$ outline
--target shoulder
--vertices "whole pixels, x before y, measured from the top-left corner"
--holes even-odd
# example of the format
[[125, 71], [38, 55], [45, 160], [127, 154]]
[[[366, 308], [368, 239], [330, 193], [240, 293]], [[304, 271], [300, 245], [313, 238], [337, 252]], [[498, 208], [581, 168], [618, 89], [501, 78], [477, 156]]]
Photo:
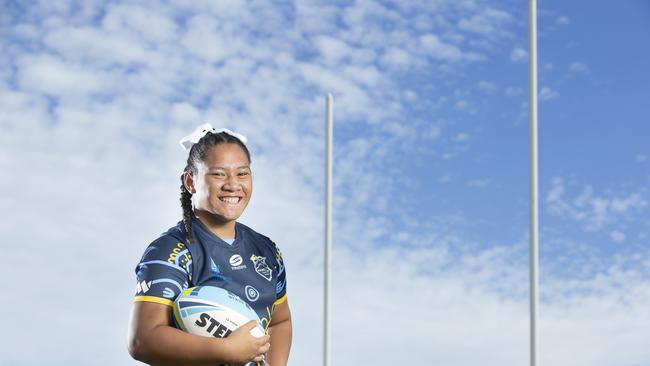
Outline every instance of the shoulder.
[[269, 238], [269, 237], [259, 233], [253, 229], [244, 224], [237, 222], [237, 230], [245, 235], [246, 239], [254, 242], [258, 244], [266, 246], [270, 248], [275, 249], [276, 245], [274, 241]]
[[259, 233], [247, 226], [238, 222], [238, 230], [241, 230], [246, 236], [246, 240], [253, 242], [254, 245], [261, 249], [263, 253], [265, 253], [273, 258], [279, 263], [283, 269], [284, 266], [283, 259], [281, 250], [273, 240], [267, 236]]
[[172, 254], [186, 249], [185, 238], [185, 232], [181, 225], [177, 225], [159, 235], [159, 237], [152, 241], [147, 247], [143, 255], [143, 259], [148, 258], [153, 258], [166, 259]]

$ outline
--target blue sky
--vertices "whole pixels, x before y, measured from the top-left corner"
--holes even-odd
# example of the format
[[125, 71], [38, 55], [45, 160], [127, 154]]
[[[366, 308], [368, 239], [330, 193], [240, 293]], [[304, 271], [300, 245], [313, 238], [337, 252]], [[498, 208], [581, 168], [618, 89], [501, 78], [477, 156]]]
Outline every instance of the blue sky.
[[[335, 151], [334, 364], [386, 364], [501, 365], [524, 364], [528, 358], [528, 157], [527, 4], [513, 1], [278, 1], [174, 1], [152, 2], [36, 2], [29, 6], [7, 1], [0, 6], [0, 164], [5, 173], [0, 207], [9, 213], [0, 226], [12, 251], [2, 276], [21, 279], [1, 283], [3, 294], [25, 294], [13, 303], [32, 317], [6, 319], [12, 337], [5, 335], [0, 356], [12, 365], [58, 364], [135, 365], [124, 349], [134, 278], [133, 269], [147, 244], [179, 219], [178, 180], [186, 156], [177, 141], [204, 121], [246, 134], [252, 152], [255, 192], [242, 221], [276, 240], [287, 262], [289, 297], [296, 327], [291, 365], [309, 364], [321, 346], [324, 97], [330, 91], [335, 97]], [[649, 134], [650, 50], [645, 46], [650, 28], [650, 5], [640, 0], [611, 3], [539, 2], [539, 82], [541, 258], [540, 360], [546, 365], [643, 365], [649, 358], [650, 301], [649, 216], [650, 150], [645, 140]], [[34, 329], [56, 329], [56, 337], [34, 337]]]

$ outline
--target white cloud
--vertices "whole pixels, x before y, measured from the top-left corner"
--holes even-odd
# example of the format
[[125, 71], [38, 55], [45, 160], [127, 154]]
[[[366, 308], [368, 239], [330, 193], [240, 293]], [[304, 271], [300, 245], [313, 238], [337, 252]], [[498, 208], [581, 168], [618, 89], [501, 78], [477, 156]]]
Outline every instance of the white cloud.
[[25, 90], [32, 92], [59, 96], [82, 95], [94, 94], [104, 90], [109, 82], [104, 75], [96, 70], [91, 70], [78, 64], [67, 62], [53, 56], [45, 55], [43, 56], [24, 56], [18, 62], [20, 68], [17, 76], [20, 86]]
[[586, 63], [576, 61], [570, 64], [570, 71], [577, 73], [579, 73], [586, 74], [590, 72], [590, 70]]
[[[340, 252], [339, 277], [351, 279], [347, 286], [342, 287], [335, 303], [340, 312], [350, 315], [335, 326], [335, 340], [353, 332], [370, 342], [340, 343], [336, 348], [335, 357], [350, 363], [396, 363], [427, 359], [434, 363], [501, 365], [525, 362], [527, 358], [528, 310], [527, 295], [527, 256], [512, 247], [504, 247], [464, 254], [450, 272], [440, 271], [454, 260], [445, 244], [403, 252], [388, 248], [359, 255]], [[540, 338], [543, 342], [542, 361], [556, 365], [596, 365], [633, 364], [649, 353], [643, 346], [645, 329], [637, 323], [650, 324], [642, 305], [650, 302], [650, 289], [642, 274], [613, 267], [597, 278], [564, 280], [549, 272], [544, 272], [541, 295], [544, 300], [540, 312]], [[392, 333], [392, 343], [401, 345], [408, 353], [379, 355], [373, 352], [373, 344], [380, 344], [384, 333]], [[406, 309], [399, 323], [371, 321], [395, 308]], [[399, 332], [403, 329], [429, 329], [428, 342], [413, 342], [407, 332]], [[390, 304], [373, 301], [384, 296], [392, 297]], [[631, 354], [616, 353], [620, 347], [633, 349]], [[476, 352], [460, 352], [459, 343]], [[608, 336], [621, 333], [627, 335], [621, 339]], [[593, 344], [602, 344], [602, 348], [594, 349]], [[376, 278], [384, 278], [381, 283], [374, 282]], [[484, 346], [491, 351], [481, 353]], [[469, 335], [464, 329], [474, 329]], [[446, 329], [441, 334], [435, 329]]]
[[616, 212], [620, 212], [624, 213], [632, 209], [642, 209], [647, 206], [647, 202], [640, 193], [635, 193], [623, 198], [619, 198], [615, 197], [611, 200], [611, 204], [612, 210]]
[[110, 7], [102, 21], [102, 27], [110, 32], [130, 34], [132, 39], [135, 36], [146, 42], [167, 42], [175, 39], [178, 32], [178, 27], [174, 20], [164, 13], [164, 7], [150, 7], [146, 8], [142, 6], [128, 4], [118, 4]]
[[610, 233], [610, 235], [611, 239], [615, 242], [617, 243], [621, 243], [624, 242], [626, 237], [625, 233], [622, 232], [617, 230], [615, 230]]
[[549, 87], [545, 86], [543, 86], [540, 90], [538, 96], [540, 101], [546, 101], [558, 98], [559, 97], [559, 93]]
[[488, 36], [498, 32], [498, 31], [503, 24], [508, 23], [513, 20], [513, 17], [508, 13], [504, 11], [490, 8], [487, 8], [482, 12], [469, 18], [461, 19], [458, 23], [459, 28], [463, 30], [475, 33], [479, 33]]
[[468, 133], [462, 132], [460, 133], [459, 133], [454, 137], [454, 141], [457, 142], [462, 142], [466, 141], [470, 139], [470, 135]]
[[319, 49], [324, 57], [326, 62], [330, 64], [337, 64], [342, 60], [350, 56], [352, 51], [349, 45], [345, 42], [335, 38], [328, 36], [320, 36], [316, 38], [316, 44]]
[[467, 185], [471, 187], [482, 188], [486, 187], [490, 184], [491, 180], [492, 179], [485, 178], [481, 178], [483, 179], [474, 179], [467, 181]]
[[511, 51], [510, 57], [511, 61], [516, 62], [523, 62], [528, 60], [528, 53], [525, 49], [521, 48], [516, 48]]
[[602, 229], [608, 225], [624, 220], [629, 215], [635, 216], [644, 211], [648, 205], [644, 191], [619, 196], [611, 193], [600, 195], [594, 194], [594, 189], [590, 186], [585, 186], [582, 190], [575, 198], [571, 199], [566, 197], [567, 191], [567, 184], [563, 178], [555, 177], [552, 182], [552, 187], [546, 196], [545, 202], [550, 213], [559, 217], [570, 219], [578, 222], [582, 224], [584, 229], [590, 231], [597, 231]]
[[246, 52], [245, 49], [250, 46], [244, 43], [242, 38], [233, 38], [227, 37], [217, 28], [217, 24], [211, 16], [205, 15], [197, 15], [189, 20], [181, 41], [182, 44], [192, 56], [198, 57], [201, 62], [212, 63], [222, 62], [239, 52]]
[[469, 108], [469, 102], [466, 100], [458, 100], [455, 104], [455, 106], [457, 109], [464, 110]]
[[406, 50], [397, 47], [393, 47], [386, 50], [382, 57], [382, 61], [387, 64], [394, 67], [400, 67], [402, 68], [411, 65], [414, 61], [411, 56]]
[[521, 88], [511, 87], [507, 87], [505, 91], [506, 95], [510, 97], [518, 96], [523, 94], [523, 90]]
[[423, 50], [430, 54], [432, 57], [444, 60], [452, 61], [456, 61], [462, 59], [463, 55], [461, 51], [458, 47], [451, 45], [440, 40], [436, 35], [432, 34], [427, 34], [420, 37], [420, 42]]
[[556, 19], [556, 23], [562, 25], [566, 25], [570, 23], [570, 21], [569, 17], [565, 16], [560, 16]]
[[67, 60], [83, 63], [90, 62], [103, 67], [119, 64], [142, 64], [154, 61], [157, 55], [149, 50], [147, 46], [139, 40], [139, 37], [133, 37], [129, 34], [124, 32], [117, 33], [112, 31], [88, 26], [82, 27], [62, 26], [48, 33], [44, 40], [49, 47], [62, 55]]
[[481, 80], [477, 85], [478, 88], [483, 91], [489, 93], [493, 92], [496, 88], [495, 84], [494, 83], [483, 80]]
[[430, 140], [436, 139], [441, 136], [442, 132], [442, 128], [440, 126], [436, 125], [431, 125], [423, 131], [422, 136]]
[[190, 124], [194, 123], [197, 121], [203, 120], [201, 113], [196, 107], [190, 104], [185, 102], [176, 103], [171, 106], [171, 116], [173, 121], [181, 121], [185, 123]]
[[[526, 361], [526, 258], [519, 245], [482, 248], [448, 225], [432, 227], [416, 223], [390, 189], [405, 190], [410, 182], [401, 175], [396, 178], [377, 166], [404, 152], [413, 154], [423, 141], [473, 142], [469, 134], [448, 128], [430, 113], [417, 122], [404, 109], [424, 97], [414, 84], [411, 93], [401, 93], [403, 72], [419, 73], [455, 61], [473, 61], [490, 54], [467, 44], [462, 36], [446, 37], [447, 32], [469, 34], [475, 41], [513, 31], [509, 14], [471, 2], [397, 3], [389, 8], [373, 1], [360, 1], [348, 6], [299, 2], [287, 13], [282, 6], [234, 1], [204, 1], [105, 5], [88, 1], [83, 3], [43, 2], [28, 6], [7, 40], [9, 53], [0, 54], [0, 60], [17, 72], [0, 74], [1, 167], [17, 178], [1, 180], [0, 207], [11, 213], [0, 224], [5, 240], [12, 243], [11, 260], [0, 271], [5, 278], [14, 278], [29, 263], [30, 271], [19, 281], [3, 281], [3, 293], [23, 293], [11, 305], [31, 316], [6, 318], [5, 327], [12, 330], [11, 337], [4, 336], [0, 355], [6, 364], [51, 364], [136, 365], [126, 354], [125, 345], [134, 267], [148, 242], [180, 218], [178, 203], [179, 175], [187, 157], [178, 145], [178, 139], [204, 120], [233, 128], [249, 136], [256, 190], [242, 221], [273, 237], [283, 250], [288, 267], [290, 300], [295, 327], [291, 364], [309, 364], [320, 350], [321, 269], [323, 164], [322, 120], [324, 91], [334, 91], [337, 131], [361, 131], [358, 136], [345, 135], [337, 140], [334, 314], [335, 345], [335, 365], [433, 362], [458, 365], [503, 365]], [[594, 290], [573, 296], [567, 305], [555, 299], [545, 305], [543, 322], [548, 354], [565, 359], [553, 365], [610, 365], [649, 359], [644, 334], [650, 325], [642, 315], [649, 305], [647, 280], [626, 271], [607, 271], [624, 286], [617, 287], [599, 278], [584, 279], [575, 286]], [[607, 214], [622, 215], [644, 210], [642, 192], [638, 198], [631, 195], [605, 196]], [[580, 207], [560, 193], [553, 204], [587, 212], [585, 222], [596, 216], [591, 194]], [[544, 276], [547, 288], [562, 288], [564, 277]], [[377, 322], [402, 309], [407, 309], [399, 323]], [[55, 299], [82, 291], [75, 307]], [[33, 337], [34, 329], [57, 329], [56, 337]], [[390, 344], [410, 352], [382, 353], [376, 350]], [[599, 329], [626, 337], [606, 340]], [[96, 313], [112, 320], [96, 328]], [[457, 174], [441, 173], [440, 182], [451, 182]], [[466, 94], [452, 99], [467, 109]], [[456, 157], [458, 150], [437, 155], [444, 159]], [[411, 25], [409, 13], [420, 13], [421, 19]], [[613, 364], [607, 356], [625, 350]], [[393, 231], [402, 221], [410, 224]], [[490, 184], [486, 178], [474, 183]]]
[[452, 174], [448, 173], [447, 173], [443, 175], [438, 179], [438, 182], [443, 183], [449, 183], [452, 179]]

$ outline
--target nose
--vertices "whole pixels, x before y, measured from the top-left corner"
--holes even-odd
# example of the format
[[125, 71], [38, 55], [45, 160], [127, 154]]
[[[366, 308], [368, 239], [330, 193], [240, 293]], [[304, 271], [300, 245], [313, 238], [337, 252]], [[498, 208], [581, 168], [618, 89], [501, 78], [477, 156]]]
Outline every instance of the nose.
[[235, 175], [229, 175], [227, 179], [224, 183], [222, 187], [223, 190], [230, 191], [237, 191], [241, 189], [241, 185], [238, 183]]

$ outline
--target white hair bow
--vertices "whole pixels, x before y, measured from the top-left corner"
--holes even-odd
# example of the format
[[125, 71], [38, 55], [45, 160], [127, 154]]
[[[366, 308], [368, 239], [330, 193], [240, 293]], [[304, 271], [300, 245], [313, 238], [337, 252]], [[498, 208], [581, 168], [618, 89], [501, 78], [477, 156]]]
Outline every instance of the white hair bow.
[[205, 123], [197, 128], [190, 134], [182, 138], [179, 142], [182, 147], [186, 150], [190, 150], [193, 145], [197, 143], [203, 137], [209, 132], [215, 133], [213, 134], [224, 132], [239, 139], [244, 145], [247, 141], [247, 138], [243, 135], [224, 128], [215, 129], [210, 123]]

